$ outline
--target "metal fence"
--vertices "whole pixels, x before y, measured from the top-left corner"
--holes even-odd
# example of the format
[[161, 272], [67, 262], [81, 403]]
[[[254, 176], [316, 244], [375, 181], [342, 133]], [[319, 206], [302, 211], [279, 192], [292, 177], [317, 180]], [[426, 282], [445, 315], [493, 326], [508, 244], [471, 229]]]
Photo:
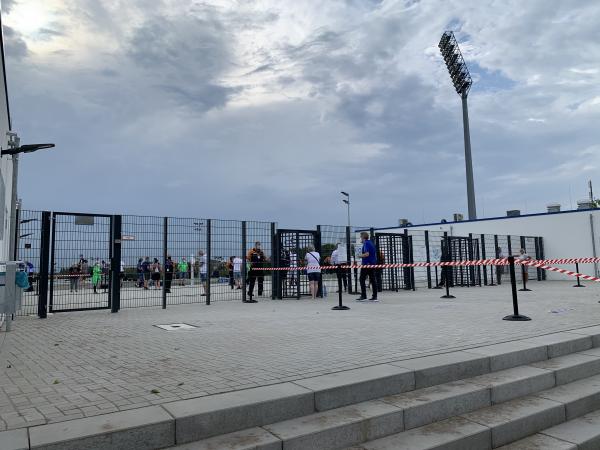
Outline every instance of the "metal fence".
[[[309, 292], [301, 271], [292, 273], [248, 270], [250, 255], [258, 245], [264, 257], [263, 267], [301, 265], [306, 245], [313, 244], [321, 255], [321, 263], [328, 266], [333, 251], [339, 243], [346, 249], [346, 260], [353, 262], [359, 245], [358, 229], [342, 226], [320, 225], [312, 230], [279, 230], [276, 223], [268, 222], [125, 215], [108, 215], [21, 210], [19, 214], [15, 259], [27, 261], [32, 288], [24, 294], [22, 315], [81, 310], [147, 307], [166, 307], [170, 305], [227, 301], [246, 301], [252, 298], [299, 298]], [[401, 233], [387, 233], [371, 230], [382, 262], [397, 263], [417, 261], [437, 262], [441, 260], [443, 243], [447, 240], [452, 251], [451, 259], [455, 261], [497, 257], [500, 251], [506, 256], [524, 248], [532, 257], [543, 258], [543, 241], [540, 237], [487, 235], [450, 236], [442, 232], [406, 229]], [[383, 290], [397, 291], [401, 289], [434, 288], [442, 281], [439, 267], [418, 267], [413, 269], [382, 269], [378, 274]], [[473, 286], [494, 285], [503, 274], [495, 267], [459, 267], [451, 272], [454, 285]], [[324, 296], [338, 291], [338, 279], [334, 270], [323, 270], [319, 293]], [[349, 293], [358, 291], [358, 270], [354, 269], [345, 275]], [[528, 268], [530, 279], [544, 280], [544, 271]]]

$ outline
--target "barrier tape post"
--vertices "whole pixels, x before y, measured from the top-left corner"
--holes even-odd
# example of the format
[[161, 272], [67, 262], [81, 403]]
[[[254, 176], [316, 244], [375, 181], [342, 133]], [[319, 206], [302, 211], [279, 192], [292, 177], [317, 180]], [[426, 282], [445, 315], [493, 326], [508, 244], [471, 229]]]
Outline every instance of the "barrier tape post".
[[516, 279], [515, 270], [514, 257], [509, 255], [508, 259], [509, 265], [509, 270], [511, 282], [512, 295], [513, 303], [513, 315], [505, 316], [502, 320], [513, 321], [528, 321], [532, 319], [528, 317], [520, 314], [519, 315], [517, 294]]
[[347, 310], [351, 309], [347, 306], [343, 305], [343, 288], [341, 274], [343, 270], [344, 275], [345, 277], [345, 269], [341, 269], [340, 265], [339, 264], [336, 270], [336, 271], [338, 286], [338, 296], [339, 304], [336, 306], [332, 307], [332, 310]]
[[530, 291], [532, 290], [526, 287], [526, 283], [527, 273], [528, 275], [527, 269], [525, 265], [521, 265], [522, 276], [522, 280], [523, 286], [519, 291]]
[[[574, 287], [578, 288], [579, 287], [586, 287], [580, 283], [580, 277], [578, 276], [576, 277], [577, 281], [577, 284], [572, 287]], [[580, 263], [576, 262], [576, 272], [579, 273], [579, 264]]]

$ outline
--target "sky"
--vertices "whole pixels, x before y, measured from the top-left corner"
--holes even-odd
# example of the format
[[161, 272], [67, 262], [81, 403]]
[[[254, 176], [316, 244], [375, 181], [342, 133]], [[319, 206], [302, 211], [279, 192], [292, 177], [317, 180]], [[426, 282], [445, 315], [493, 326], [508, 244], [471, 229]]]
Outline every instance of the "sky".
[[318, 224], [346, 224], [346, 211], [339, 191], [351, 194], [351, 222], [361, 226], [393, 226], [403, 217], [416, 224], [451, 219], [453, 213], [467, 213], [461, 100], [454, 90], [437, 45], [444, 30], [454, 30], [474, 81], [468, 100], [478, 217], [502, 216], [511, 208], [527, 213], [544, 212], [548, 203], [558, 203], [568, 210], [588, 196], [587, 181], [592, 179], [600, 193], [600, 47], [596, 40], [600, 7], [595, 1], [521, 0], [299, 0], [1, 0], [12, 127], [25, 143], [55, 142], [56, 148], [20, 157], [19, 192], [24, 208], [88, 212], [275, 221], [284, 227], [311, 228]]

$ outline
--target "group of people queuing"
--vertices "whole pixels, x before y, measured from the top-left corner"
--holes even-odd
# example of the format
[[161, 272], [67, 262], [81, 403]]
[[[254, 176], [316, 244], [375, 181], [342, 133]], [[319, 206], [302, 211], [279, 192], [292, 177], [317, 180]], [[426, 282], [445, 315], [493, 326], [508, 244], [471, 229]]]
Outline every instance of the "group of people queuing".
[[108, 287], [107, 279], [108, 279], [110, 268], [110, 264], [104, 259], [95, 258], [92, 264], [81, 254], [78, 261], [71, 265], [68, 270], [68, 275], [70, 291], [72, 293], [77, 293], [80, 287], [85, 287], [86, 280], [89, 278], [91, 281], [91, 285], [95, 294], [97, 294], [99, 289], [106, 291]]
[[[147, 290], [152, 288], [157, 289], [162, 289], [161, 282], [164, 271], [164, 280], [166, 293], [170, 293], [174, 280], [178, 281], [179, 285], [183, 286], [187, 284], [187, 280], [192, 278], [192, 272], [196, 269], [184, 256], [177, 262], [168, 254], [163, 268], [158, 258], [153, 258], [151, 261], [149, 256], [139, 258], [136, 266], [137, 280], [137, 287]], [[199, 250], [196, 264], [198, 268], [199, 278], [204, 291], [201, 295], [206, 297], [207, 268], [208, 266], [205, 251]]]

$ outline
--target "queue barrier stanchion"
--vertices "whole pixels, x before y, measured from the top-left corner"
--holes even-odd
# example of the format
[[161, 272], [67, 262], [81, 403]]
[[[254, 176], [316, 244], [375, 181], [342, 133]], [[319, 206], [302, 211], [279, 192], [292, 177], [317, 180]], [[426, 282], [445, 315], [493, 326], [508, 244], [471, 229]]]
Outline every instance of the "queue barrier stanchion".
[[[580, 278], [581, 277], [577, 276], [577, 284], [572, 286], [576, 288], [582, 287], [586, 287], [580, 283]], [[579, 273], [579, 264], [580, 263], [576, 262], [576, 272]]]
[[[521, 264], [522, 275], [522, 279], [523, 287], [518, 291], [531, 291], [531, 289], [527, 288], [526, 285], [527, 272], [525, 271], [527, 270], [525, 265], [523, 264]], [[514, 259], [513, 257], [513, 261], [514, 263]]]
[[514, 260], [513, 255], [508, 257], [509, 266], [509, 270], [511, 282], [512, 297], [513, 303], [513, 315], [504, 316], [503, 320], [512, 321], [530, 321], [532, 318], [519, 314], [517, 292], [516, 280]]
[[338, 305], [333, 307], [332, 306], [332, 310], [348, 310], [351, 308], [350, 307], [343, 305], [343, 291], [342, 280], [341, 275], [343, 270], [344, 277], [346, 275], [345, 272], [346, 269], [341, 269], [339, 265], [338, 266], [336, 270], [336, 271], [338, 286]]
[[450, 294], [449, 287], [451, 276], [449, 276], [448, 272], [450, 271], [448, 266], [442, 266], [442, 279], [444, 280], [444, 284], [446, 289], [446, 294], [439, 298], [452, 299], [456, 298], [456, 297]]

